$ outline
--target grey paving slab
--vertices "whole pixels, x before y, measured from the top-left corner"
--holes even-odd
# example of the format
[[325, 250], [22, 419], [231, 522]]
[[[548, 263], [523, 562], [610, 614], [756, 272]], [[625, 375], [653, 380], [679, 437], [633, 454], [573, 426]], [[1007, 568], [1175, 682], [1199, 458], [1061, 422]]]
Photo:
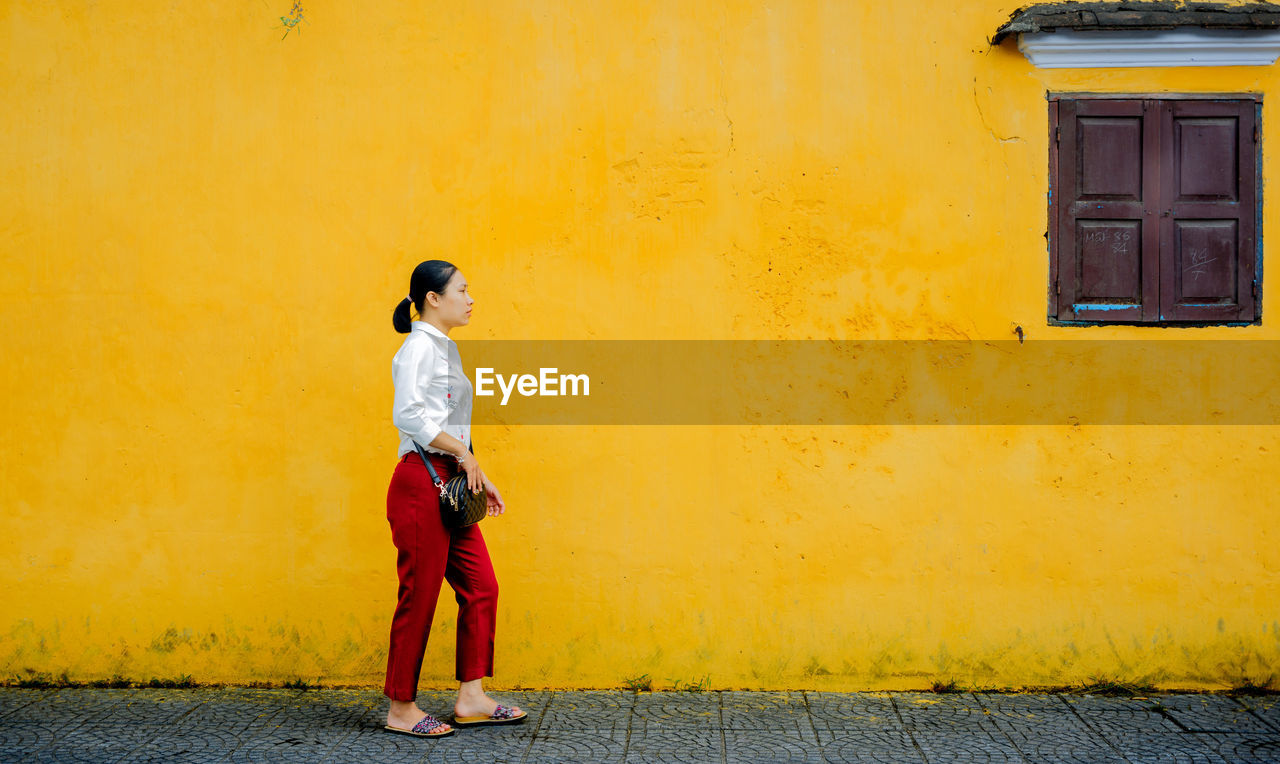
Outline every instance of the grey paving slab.
[[129, 754], [128, 761], [149, 764], [153, 762], [191, 762], [196, 763], [224, 761], [249, 738], [214, 726], [190, 727], [170, 726], [159, 736]]
[[181, 719], [203, 703], [204, 699], [198, 690], [147, 689], [134, 691], [120, 690], [110, 690], [110, 698], [106, 704], [98, 706], [97, 722], [152, 724], [167, 724]]
[[933, 764], [944, 762], [1022, 762], [1026, 761], [1008, 737], [996, 731], [990, 731], [974, 725], [952, 730], [931, 725], [911, 730], [911, 737], [927, 761]]
[[[526, 724], [520, 727], [510, 728], [484, 728], [461, 731], [450, 737], [439, 741], [424, 741], [407, 738], [409, 750], [415, 747], [426, 752], [423, 761], [446, 764], [516, 764], [522, 762], [534, 739], [533, 729]], [[359, 739], [363, 747], [357, 748], [354, 741], [349, 741], [329, 756], [329, 762], [404, 761], [412, 759], [392, 757], [377, 757], [369, 754], [376, 749], [380, 730], [376, 730], [365, 739]]]
[[1061, 696], [1062, 700], [1093, 729], [1111, 736], [1122, 736], [1134, 734], [1144, 734], [1153, 735], [1183, 731], [1168, 715], [1160, 711], [1158, 706], [1146, 700], [1085, 696]]
[[997, 734], [998, 728], [994, 722], [992, 712], [981, 704], [972, 694], [895, 693], [891, 697], [899, 718], [905, 727], [911, 731], [936, 729], [961, 731], [968, 730]]
[[1183, 695], [1159, 698], [1149, 701], [1153, 707], [1158, 708], [1184, 730], [1190, 732], [1236, 734], [1275, 732], [1267, 722], [1241, 703], [1230, 697], [1210, 695]]
[[361, 723], [371, 725], [375, 723], [380, 725], [385, 719], [387, 705], [382, 695], [360, 690], [315, 690], [298, 693], [285, 699], [280, 717], [304, 720], [308, 723], [321, 726], [337, 726]]
[[632, 734], [628, 744], [626, 761], [638, 764], [645, 762], [661, 763], [698, 764], [705, 762], [724, 762], [724, 736], [719, 729], [686, 728], [668, 728], [657, 734]]
[[1227, 761], [1245, 764], [1275, 764], [1280, 761], [1280, 734], [1248, 734], [1244, 735], [1230, 734], [1223, 735], [1212, 734], [1204, 737], [1212, 741], [1216, 751]]
[[995, 718], [995, 727], [1015, 741], [1019, 738], [1045, 738], [1091, 740], [1100, 740], [1100, 735], [1082, 719], [1068, 712], [1054, 714], [1045, 714], [1032, 719], [1025, 719], [1001, 717]]
[[737, 692], [722, 692], [721, 697], [721, 724], [723, 729], [782, 733], [803, 738], [814, 738], [815, 728], [810, 717], [809, 708], [803, 693]]
[[860, 733], [866, 731], [889, 732], [900, 734], [905, 731], [894, 704], [887, 694], [846, 694], [805, 692], [812, 722], [819, 733]]
[[60, 725], [54, 722], [49, 723], [24, 720], [0, 720], [0, 762], [8, 762], [29, 761], [39, 752], [51, 746], [61, 732]]
[[0, 692], [0, 719], [1, 719], [22, 708], [54, 694], [56, 690], [13, 688]]
[[990, 718], [1024, 758], [1029, 761], [1080, 762], [1125, 762], [1124, 758], [1108, 740], [1086, 722], [1079, 712], [1060, 695], [1007, 695], [977, 694], [976, 698], [982, 706], [991, 712]]
[[1280, 732], [1280, 696], [1262, 696], [1258, 697], [1243, 697], [1238, 699], [1239, 703], [1267, 724], [1275, 731]]
[[47, 761], [82, 762], [114, 762], [130, 760], [132, 752], [147, 745], [153, 740], [166, 734], [168, 730], [164, 724], [104, 723], [90, 721], [55, 737], [37, 750], [37, 759]]
[[977, 693], [972, 696], [993, 718], [1032, 721], [1046, 717], [1052, 717], [1057, 714], [1070, 713], [1071, 709], [1059, 695], [1003, 695], [988, 693]]
[[701, 693], [646, 693], [638, 694], [633, 709], [631, 728], [633, 732], [639, 732], [641, 736], [679, 730], [719, 730], [722, 724], [720, 709], [720, 693], [711, 692]]
[[239, 737], [244, 733], [264, 727], [283, 711], [286, 703], [294, 694], [286, 691], [254, 690], [211, 690], [203, 697], [204, 701], [182, 718], [183, 725], [191, 729], [203, 729], [207, 728], [225, 730]]
[[626, 760], [627, 732], [589, 731], [571, 731], [551, 730], [539, 732], [533, 740], [524, 759], [525, 764], [554, 764], [558, 762], [622, 762]]
[[923, 755], [905, 731], [894, 732], [879, 730], [871, 730], [863, 732], [848, 732], [834, 736], [827, 736], [820, 732], [819, 737], [822, 746], [823, 760], [834, 764], [849, 762], [925, 762]]
[[1094, 762], [1099, 764], [1113, 762], [1121, 764], [1126, 761], [1122, 755], [1104, 739], [1088, 734], [1074, 733], [1062, 734], [1046, 730], [1044, 734], [1020, 734], [1010, 735], [1010, 739], [1021, 755], [1029, 761], [1074, 762]]
[[273, 762], [313, 762], [322, 761], [344, 740], [354, 734], [356, 730], [351, 726], [321, 726], [297, 724], [285, 714], [276, 718], [280, 723], [269, 727], [242, 744], [229, 756], [228, 761], [242, 763]]
[[458, 749], [471, 750], [471, 746], [465, 741], [459, 742], [455, 736], [441, 739], [426, 740], [406, 735], [390, 733], [379, 727], [365, 727], [356, 730], [330, 749], [325, 757], [314, 760], [331, 764], [337, 762], [405, 762], [444, 761], [451, 752]]
[[[14, 704], [3, 718], [4, 722], [21, 721], [42, 721], [50, 719], [66, 719], [88, 715], [96, 715], [110, 710], [112, 699], [100, 696], [86, 695], [84, 691], [69, 689], [57, 691], [47, 691], [29, 702]], [[4, 689], [0, 694], [6, 694], [12, 690]]]
[[1126, 733], [1120, 734], [1104, 733], [1111, 743], [1132, 764], [1225, 764], [1227, 760], [1219, 754], [1216, 742], [1209, 736], [1190, 733], [1168, 733], [1156, 735], [1141, 733]]
[[555, 694], [549, 701], [541, 722], [548, 730], [581, 731], [599, 730], [624, 732], [628, 729], [636, 700], [636, 693], [620, 691], [616, 692], [584, 692]]
[[277, 718], [293, 729], [306, 730], [305, 723], [296, 712], [291, 714], [298, 693], [290, 691], [252, 690], [233, 689], [198, 691], [201, 702], [166, 725], [165, 734], [155, 738], [131, 754], [130, 760], [153, 761], [230, 761], [236, 753], [248, 745], [253, 752], [256, 741], [268, 739], [280, 730]]
[[756, 729], [727, 729], [723, 731], [726, 759], [729, 764], [751, 764], [786, 763], [821, 764], [824, 760], [821, 747], [818, 743], [816, 735], [812, 730], [807, 732], [775, 731], [768, 728], [767, 719], [760, 719]]
[[[553, 762], [723, 762], [727, 764], [849, 762], [1094, 762], [1221, 764], [1225, 762], [1280, 762], [1280, 731], [1274, 724], [1280, 698], [1176, 695], [1129, 699], [1066, 695], [765, 692], [650, 693], [525, 691], [499, 694], [500, 700], [526, 708], [531, 717], [523, 726], [463, 729], [449, 739], [429, 740], [384, 732], [386, 701], [376, 690], [67, 690], [0, 690], [0, 762], [380, 762], [542, 764]], [[453, 692], [422, 693], [417, 702], [432, 714], [447, 718], [452, 710]]]
[[[520, 707], [529, 714], [529, 720], [522, 724], [505, 727], [481, 727], [464, 729], [446, 738], [426, 739], [384, 731], [387, 701], [377, 691], [350, 691], [353, 695], [317, 696], [326, 714], [349, 714], [351, 733], [331, 746], [322, 760], [328, 762], [424, 761], [429, 762], [521, 762], [529, 748], [539, 721], [552, 694], [544, 692], [510, 692], [500, 694], [503, 701]], [[416, 699], [419, 707], [445, 721], [451, 720], [454, 694], [447, 692], [421, 692]], [[304, 693], [304, 699], [316, 691]], [[273, 721], [282, 723], [282, 716]]]

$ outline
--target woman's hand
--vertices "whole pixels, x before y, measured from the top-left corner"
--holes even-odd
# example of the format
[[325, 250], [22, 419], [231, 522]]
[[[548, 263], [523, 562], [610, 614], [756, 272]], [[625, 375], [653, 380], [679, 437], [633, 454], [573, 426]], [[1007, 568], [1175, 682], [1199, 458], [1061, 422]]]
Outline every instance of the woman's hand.
[[473, 453], [467, 451], [461, 459], [459, 463], [460, 467], [467, 475], [468, 488], [473, 492], [477, 492], [485, 487], [486, 479], [483, 472], [480, 467], [477, 459]]
[[488, 516], [495, 517], [502, 515], [505, 510], [505, 504], [500, 494], [497, 489], [487, 477], [484, 480], [484, 488], [487, 494], [487, 512]]

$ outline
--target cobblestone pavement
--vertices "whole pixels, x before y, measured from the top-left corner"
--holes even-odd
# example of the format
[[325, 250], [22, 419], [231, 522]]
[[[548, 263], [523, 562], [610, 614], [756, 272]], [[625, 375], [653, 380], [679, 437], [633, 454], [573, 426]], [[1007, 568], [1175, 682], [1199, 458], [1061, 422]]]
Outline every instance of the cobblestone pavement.
[[[1040, 762], [1280, 762], [1280, 696], [1234, 698], [1206, 695], [1169, 695], [1140, 699], [1063, 695], [757, 692], [660, 693], [602, 692], [516, 692], [494, 693], [530, 711], [525, 725], [462, 730], [447, 739], [427, 740], [384, 732], [385, 701], [376, 690], [210, 690], [0, 689], [0, 761], [133, 762], [170, 761], [209, 762], [485, 762], [532, 764], [556, 762]], [[441, 717], [452, 708], [449, 693], [424, 693], [418, 704]]]

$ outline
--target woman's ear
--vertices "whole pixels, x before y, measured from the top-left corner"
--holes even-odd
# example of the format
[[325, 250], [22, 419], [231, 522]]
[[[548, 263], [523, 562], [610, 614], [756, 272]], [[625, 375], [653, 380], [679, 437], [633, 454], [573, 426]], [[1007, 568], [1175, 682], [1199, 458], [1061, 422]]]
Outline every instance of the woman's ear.
[[434, 307], [438, 307], [440, 303], [440, 296], [434, 292], [428, 292], [425, 296], [425, 302]]

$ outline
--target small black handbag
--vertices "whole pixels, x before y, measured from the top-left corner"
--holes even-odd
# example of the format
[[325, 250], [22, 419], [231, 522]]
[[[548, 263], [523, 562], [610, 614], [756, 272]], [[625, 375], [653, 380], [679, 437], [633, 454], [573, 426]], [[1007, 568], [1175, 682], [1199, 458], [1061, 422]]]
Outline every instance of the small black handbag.
[[487, 515], [487, 493], [483, 490], [474, 492], [469, 489], [466, 473], [461, 473], [447, 481], [443, 481], [436, 472], [423, 448], [415, 440], [414, 445], [434, 484], [440, 492], [440, 507], [442, 522], [446, 528], [461, 528], [477, 523]]

